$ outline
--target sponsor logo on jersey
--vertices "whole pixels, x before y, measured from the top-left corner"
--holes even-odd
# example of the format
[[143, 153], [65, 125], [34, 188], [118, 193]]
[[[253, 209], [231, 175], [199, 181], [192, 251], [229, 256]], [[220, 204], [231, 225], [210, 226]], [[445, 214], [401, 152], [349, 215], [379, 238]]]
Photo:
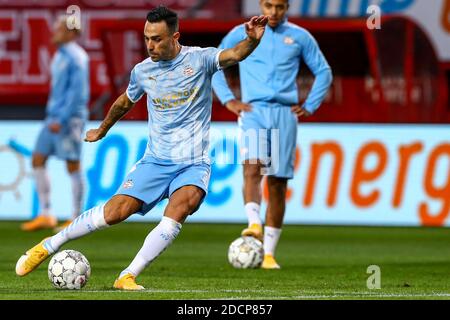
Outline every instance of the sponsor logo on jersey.
[[194, 74], [194, 70], [191, 66], [187, 66], [183, 71], [183, 74], [187, 77], [189, 77], [193, 75]]
[[284, 39], [284, 43], [288, 45], [290, 45], [294, 44], [294, 39], [288, 36], [287, 35]]
[[123, 187], [124, 189], [128, 189], [134, 186], [134, 184], [132, 180], [130, 179], [131, 180], [126, 180], [128, 181], [124, 182]]

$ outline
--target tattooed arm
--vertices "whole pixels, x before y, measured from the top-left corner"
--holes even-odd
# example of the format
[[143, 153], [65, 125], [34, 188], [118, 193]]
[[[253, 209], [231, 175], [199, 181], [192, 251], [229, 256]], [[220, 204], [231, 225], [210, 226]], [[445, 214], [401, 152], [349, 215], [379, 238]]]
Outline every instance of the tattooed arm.
[[126, 93], [124, 93], [116, 99], [109, 111], [107, 115], [99, 127], [99, 128], [87, 131], [86, 136], [84, 140], [87, 142], [93, 142], [97, 141], [101, 139], [106, 135], [110, 128], [130, 110], [132, 109], [135, 104], [129, 99]]
[[223, 50], [219, 57], [219, 63], [222, 68], [225, 68], [235, 64], [243, 60], [249, 56], [259, 44], [262, 37], [264, 33], [266, 24], [268, 23], [268, 16], [256, 16], [251, 18], [249, 22], [245, 23], [245, 29], [247, 34], [247, 38], [243, 40], [236, 45], [232, 48]]

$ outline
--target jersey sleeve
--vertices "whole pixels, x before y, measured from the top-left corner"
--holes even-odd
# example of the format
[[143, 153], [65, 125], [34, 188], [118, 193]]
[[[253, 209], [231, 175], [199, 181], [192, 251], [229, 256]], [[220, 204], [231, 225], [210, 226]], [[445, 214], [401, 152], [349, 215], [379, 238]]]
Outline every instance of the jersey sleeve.
[[206, 68], [207, 72], [211, 75], [215, 73], [217, 71], [221, 69], [219, 62], [219, 57], [222, 50], [217, 48], [209, 47], [211, 48], [205, 48], [201, 50], [201, 57], [203, 66]]
[[64, 125], [67, 125], [70, 117], [74, 114], [79, 106], [88, 103], [84, 101], [83, 97], [89, 97], [89, 84], [86, 84], [86, 79], [90, 78], [86, 74], [88, 71], [75, 64], [71, 64], [71, 65], [67, 72], [68, 76], [68, 85], [64, 94], [65, 95], [64, 104], [59, 110], [58, 122]]
[[143, 96], [145, 92], [141, 86], [140, 86], [137, 75], [137, 70], [136, 65], [131, 72], [130, 79], [126, 92], [127, 95], [130, 100], [134, 103], [136, 103]]
[[303, 60], [308, 66], [312, 73], [314, 74], [315, 78], [312, 88], [304, 104], [304, 108], [311, 113], [315, 112], [319, 107], [324, 99], [332, 82], [332, 74], [331, 69], [318, 44], [311, 34], [306, 32], [303, 37], [302, 42], [303, 46], [302, 51], [302, 56]]
[[[224, 73], [221, 69], [213, 75], [212, 83], [213, 89], [216, 95], [224, 106], [228, 101], [235, 99], [235, 97], [228, 84]], [[233, 47], [237, 45], [240, 41], [244, 40], [246, 36], [245, 32], [242, 31], [242, 27], [236, 27], [226, 35], [219, 46], [219, 49], [228, 49]]]

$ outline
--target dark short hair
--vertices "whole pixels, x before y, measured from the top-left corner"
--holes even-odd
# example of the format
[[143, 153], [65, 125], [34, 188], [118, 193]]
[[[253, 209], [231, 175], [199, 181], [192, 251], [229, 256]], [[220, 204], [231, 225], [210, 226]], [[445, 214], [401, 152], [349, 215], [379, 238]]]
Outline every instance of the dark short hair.
[[178, 17], [177, 13], [164, 6], [161, 5], [148, 12], [147, 17], [147, 21], [151, 23], [165, 21], [169, 29], [172, 33], [174, 33], [178, 31], [179, 24], [178, 23]]

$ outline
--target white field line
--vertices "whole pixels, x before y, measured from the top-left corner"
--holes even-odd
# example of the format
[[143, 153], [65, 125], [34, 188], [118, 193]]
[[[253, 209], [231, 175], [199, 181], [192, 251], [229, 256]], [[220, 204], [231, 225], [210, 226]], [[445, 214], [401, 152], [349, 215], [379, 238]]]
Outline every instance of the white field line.
[[[180, 289], [176, 290], [172, 289], [149, 289], [138, 291], [125, 291], [113, 289], [97, 290], [81, 289], [83, 290], [60, 290], [61, 293], [116, 293], [120, 294], [137, 293], [186, 293], [190, 294], [201, 293], [218, 294], [225, 293], [246, 294], [244, 296], [220, 297], [207, 299], [222, 299], [226, 300], [243, 299], [249, 298], [250, 299], [321, 299], [344, 298], [415, 298], [424, 297], [431, 298], [446, 297], [450, 298], [450, 292], [436, 292], [401, 294], [403, 293], [361, 292], [348, 292], [338, 291], [327, 294], [317, 294], [299, 291], [297, 295], [293, 294], [288, 296], [284, 295], [276, 295], [278, 291], [274, 290], [260, 289], [256, 290], [250, 289]], [[29, 290], [32, 292], [38, 292], [43, 291], [47, 292], [50, 290]], [[261, 296], [261, 293], [267, 293], [271, 296]], [[259, 294], [254, 296], [252, 293]]]
[[224, 297], [208, 298], [208, 300], [231, 300], [250, 299], [259, 300], [296, 299], [300, 300], [317, 299], [332, 299], [355, 298], [375, 298], [373, 299], [382, 298], [432, 298], [445, 297], [450, 298], [450, 293], [424, 294], [365, 294], [361, 294], [357, 293], [353, 294], [349, 293], [347, 294], [340, 294], [318, 295], [310, 295], [288, 296], [246, 296]]
[[[276, 290], [267, 290], [235, 289], [214, 289], [210, 290], [200, 289], [181, 289], [177, 290], [169, 289], [148, 289], [137, 291], [111, 290], [97, 290], [81, 289], [82, 292], [97, 293], [102, 292], [131, 293], [129, 292], [138, 293], [276, 293]], [[69, 291], [65, 290], [61, 292], [79, 292], [81, 291]]]
[[[229, 289], [205, 290], [198, 290], [194, 289], [178, 290], [152, 289], [145, 289], [147, 290], [135, 291], [107, 290], [81, 290], [81, 292], [90, 293], [159, 293], [209, 293], [213, 294], [228, 293], [240, 293], [247, 294], [245, 297], [240, 296], [232, 297], [225, 297], [211, 298], [214, 299], [224, 299], [228, 300], [248, 298], [255, 299], [319, 299], [342, 298], [413, 298], [426, 297], [431, 298], [446, 297], [450, 298], [450, 293], [417, 293], [411, 294], [391, 293], [376, 293], [354, 292], [336, 292], [328, 294], [305, 294], [286, 296], [281, 295], [279, 296], [275, 295], [267, 296], [253, 296], [248, 294], [254, 293], [269, 293], [276, 294], [276, 291], [272, 290], [251, 290]], [[62, 291], [67, 293], [72, 291]]]

